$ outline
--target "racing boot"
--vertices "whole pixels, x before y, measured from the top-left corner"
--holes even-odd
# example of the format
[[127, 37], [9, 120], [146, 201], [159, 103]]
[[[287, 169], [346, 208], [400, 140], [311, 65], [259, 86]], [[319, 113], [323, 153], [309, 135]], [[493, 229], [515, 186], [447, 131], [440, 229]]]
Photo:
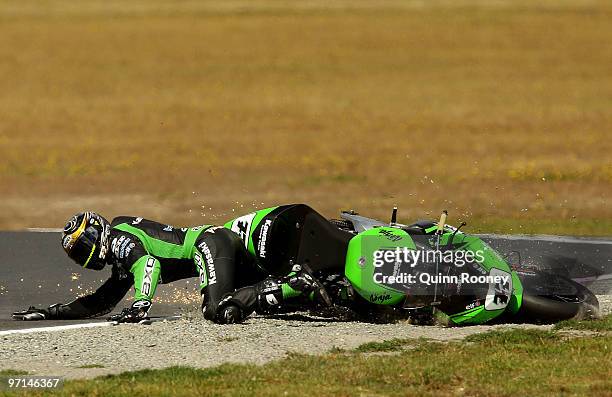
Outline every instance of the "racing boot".
[[331, 306], [332, 302], [323, 285], [313, 277], [308, 268], [304, 267], [293, 273], [288, 276], [280, 278], [268, 278], [252, 286], [241, 288], [223, 298], [219, 304], [213, 321], [224, 324], [237, 323], [242, 321], [249, 315], [255, 311], [262, 313], [272, 313], [290, 298], [306, 296], [312, 301], [320, 305]]
[[291, 291], [292, 290], [306, 296], [317, 304], [329, 307], [332, 306], [332, 301], [323, 284], [314, 277], [309, 267], [305, 265], [304, 266], [296, 265], [293, 268], [295, 272], [283, 278], [283, 285], [285, 285], [285, 292], [288, 296]]

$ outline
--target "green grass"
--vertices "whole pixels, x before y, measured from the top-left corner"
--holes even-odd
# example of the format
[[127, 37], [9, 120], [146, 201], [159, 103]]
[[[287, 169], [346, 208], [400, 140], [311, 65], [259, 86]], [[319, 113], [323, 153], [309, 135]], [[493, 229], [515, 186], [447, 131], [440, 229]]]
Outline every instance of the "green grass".
[[416, 341], [413, 339], [393, 339], [388, 341], [376, 342], [371, 342], [360, 345], [355, 351], [362, 353], [373, 352], [389, 352], [401, 350], [408, 346], [413, 345]]
[[85, 369], [94, 368], [105, 368], [105, 366], [101, 364], [87, 364], [85, 365], [84, 365], [76, 367], [77, 368]]
[[4, 376], [21, 375], [26, 375], [29, 373], [26, 371], [10, 369], [6, 369], [4, 370], [0, 370], [0, 376]]
[[[227, 364], [207, 369], [180, 367], [132, 372], [86, 380], [67, 381], [63, 389], [45, 394], [63, 396], [83, 395], [104, 396], [164, 395], [190, 396], [204, 394], [214, 396], [241, 395], [257, 396], [348, 395], [469, 395], [473, 396], [570, 395], [607, 396], [612, 387], [610, 369], [612, 338], [608, 335], [569, 338], [565, 335], [552, 331], [514, 329], [490, 332], [469, 337], [466, 341], [445, 343], [422, 340], [397, 340], [365, 344], [352, 351], [336, 349], [322, 356], [316, 356], [293, 353], [283, 360], [275, 361], [262, 366]], [[377, 351], [394, 352], [398, 354], [377, 355], [363, 354]], [[588, 323], [609, 323], [609, 318]]]
[[612, 331], [612, 314], [609, 314], [598, 320], [590, 321], [586, 321], [568, 320], [557, 323], [554, 328], [555, 330], [564, 329], [569, 329], [584, 330], [602, 332]]

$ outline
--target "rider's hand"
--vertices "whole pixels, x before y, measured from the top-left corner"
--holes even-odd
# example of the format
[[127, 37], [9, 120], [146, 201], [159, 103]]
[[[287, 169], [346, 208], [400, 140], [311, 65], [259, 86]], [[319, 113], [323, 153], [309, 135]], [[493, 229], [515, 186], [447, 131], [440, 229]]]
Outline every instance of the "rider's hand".
[[45, 320], [57, 318], [57, 308], [62, 304], [58, 304], [50, 305], [48, 309], [38, 308], [31, 306], [26, 310], [14, 312], [12, 314], [12, 318], [15, 320], [32, 321], [41, 320]]
[[142, 321], [148, 319], [148, 312], [151, 306], [151, 302], [144, 300], [133, 302], [131, 307], [123, 309], [121, 313], [116, 314], [109, 317], [108, 320], [119, 323], [137, 323]]

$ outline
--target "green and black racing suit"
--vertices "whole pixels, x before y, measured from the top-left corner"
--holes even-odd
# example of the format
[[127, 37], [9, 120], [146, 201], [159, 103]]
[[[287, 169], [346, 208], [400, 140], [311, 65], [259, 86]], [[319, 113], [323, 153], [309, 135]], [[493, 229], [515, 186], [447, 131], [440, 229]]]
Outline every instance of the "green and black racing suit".
[[[208, 225], [186, 228], [179, 228], [140, 218], [123, 216], [113, 219], [111, 224], [110, 241], [110, 251], [106, 259], [107, 264], [112, 266], [111, 277], [93, 293], [76, 299], [68, 304], [57, 306], [54, 318], [69, 319], [101, 316], [111, 311], [123, 298], [130, 289], [134, 287], [134, 301], [152, 301], [158, 284], [199, 276], [200, 289], [213, 306], [222, 298], [216, 290], [228, 291], [260, 281], [265, 277], [248, 256], [237, 236], [232, 232], [221, 227]], [[217, 276], [217, 269], [232, 269], [231, 275]]]
[[[134, 287], [134, 301], [151, 304], [158, 284], [163, 284], [186, 278], [199, 277], [199, 287], [203, 298], [202, 309], [204, 317], [212, 321], [224, 323], [240, 321], [254, 311], [267, 311], [286, 299], [310, 295], [310, 301], [318, 284], [302, 272], [293, 273], [284, 278], [267, 277], [266, 273], [258, 267], [253, 256], [249, 254], [239, 236], [225, 227], [207, 225], [185, 228], [178, 228], [137, 217], [122, 216], [113, 219], [109, 238], [110, 248], [106, 261], [112, 268], [111, 277], [93, 293], [78, 298], [67, 304], [53, 305], [50, 318], [71, 319], [101, 316], [110, 312], [120, 302], [130, 289]], [[239, 313], [219, 312], [220, 305], [224, 307], [233, 306], [239, 308]]]

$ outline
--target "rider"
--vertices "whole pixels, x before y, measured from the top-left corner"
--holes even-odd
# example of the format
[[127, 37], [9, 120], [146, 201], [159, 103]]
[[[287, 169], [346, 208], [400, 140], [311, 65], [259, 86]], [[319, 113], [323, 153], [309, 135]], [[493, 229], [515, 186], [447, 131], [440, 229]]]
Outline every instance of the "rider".
[[324, 288], [311, 275], [308, 268], [295, 268], [293, 272], [283, 277], [269, 277], [256, 263], [255, 259], [247, 250], [237, 234], [223, 227], [207, 225], [188, 228], [178, 228], [137, 217], [118, 216], [110, 223], [96, 212], [83, 212], [73, 216], [64, 227], [62, 235], [62, 246], [70, 258], [85, 269], [100, 270], [108, 265], [112, 267], [111, 277], [93, 293], [80, 297], [67, 304], [54, 304], [45, 309], [34, 308], [14, 313], [13, 318], [22, 320], [71, 319], [95, 317], [109, 313], [123, 298], [133, 285], [135, 303], [110, 319], [121, 322], [137, 322], [146, 318], [158, 283], [167, 283], [181, 279], [199, 276], [199, 286], [202, 296], [202, 311], [205, 318], [218, 323], [232, 323], [241, 321], [254, 311], [269, 311], [290, 298], [306, 298], [331, 304]]

